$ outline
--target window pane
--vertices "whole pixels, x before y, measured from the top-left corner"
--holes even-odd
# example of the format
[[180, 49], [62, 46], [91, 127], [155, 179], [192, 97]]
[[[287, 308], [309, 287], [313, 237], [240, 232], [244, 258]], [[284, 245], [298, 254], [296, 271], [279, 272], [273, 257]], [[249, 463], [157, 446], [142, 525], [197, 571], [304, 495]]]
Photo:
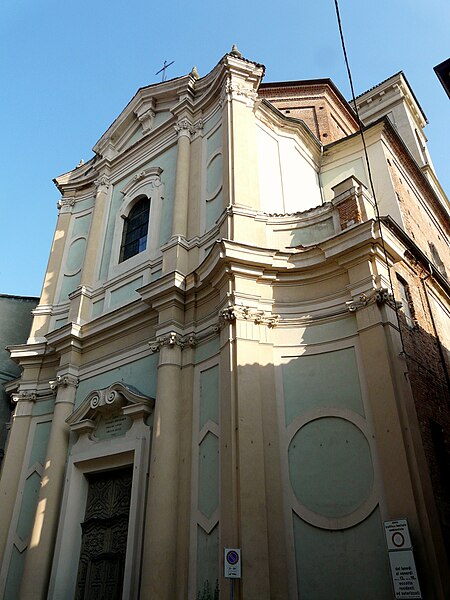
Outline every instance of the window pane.
[[125, 220], [122, 239], [120, 258], [120, 263], [145, 250], [147, 246], [147, 238], [149, 219], [150, 199], [144, 197], [136, 203]]

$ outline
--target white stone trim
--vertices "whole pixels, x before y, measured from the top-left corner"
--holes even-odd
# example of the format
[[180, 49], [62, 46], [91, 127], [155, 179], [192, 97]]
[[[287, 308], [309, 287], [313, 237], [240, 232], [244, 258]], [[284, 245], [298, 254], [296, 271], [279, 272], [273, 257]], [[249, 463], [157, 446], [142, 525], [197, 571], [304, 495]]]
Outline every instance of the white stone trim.
[[[159, 241], [162, 207], [164, 196], [164, 185], [161, 181], [160, 176], [163, 170], [158, 167], [151, 167], [141, 171], [122, 189], [123, 199], [122, 205], [116, 215], [114, 228], [112, 250], [107, 278], [108, 280], [126, 273], [142, 263], [153, 260], [160, 254]], [[142, 195], [150, 199], [150, 210], [147, 236], [147, 246], [145, 250], [131, 257], [125, 261], [119, 262], [121, 245], [123, 232], [124, 220], [137, 201]]]
[[[139, 600], [140, 571], [145, 515], [145, 502], [147, 479], [149, 470], [151, 435], [151, 427], [146, 425], [144, 417], [152, 410], [154, 401], [119, 383], [106, 389], [91, 392], [80, 406], [68, 420], [72, 430], [80, 435], [69, 454], [64, 490], [48, 596], [48, 600], [64, 600], [75, 595], [81, 539], [81, 530], [79, 526], [84, 518], [88, 489], [87, 474], [133, 465], [133, 472], [126, 555], [122, 596], [122, 600]], [[92, 434], [96, 411], [102, 413], [111, 409], [116, 410], [120, 405], [123, 413], [128, 413], [132, 420], [131, 426], [123, 435], [106, 439], [96, 439]], [[99, 398], [98, 407], [94, 398]]]

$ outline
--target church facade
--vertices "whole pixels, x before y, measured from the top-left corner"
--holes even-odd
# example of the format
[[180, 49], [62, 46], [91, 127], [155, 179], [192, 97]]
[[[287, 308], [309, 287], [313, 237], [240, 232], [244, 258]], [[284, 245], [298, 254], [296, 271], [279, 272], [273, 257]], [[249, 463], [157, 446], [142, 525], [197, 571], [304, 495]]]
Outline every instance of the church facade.
[[[265, 67], [242, 57], [235, 47], [209, 74], [200, 78], [195, 68], [186, 76], [141, 88], [93, 148], [95, 157], [54, 180], [61, 194], [58, 220], [42, 294], [27, 343], [10, 347], [11, 356], [24, 370], [12, 395], [16, 405], [0, 482], [0, 599], [95, 599], [217, 600], [229, 597], [231, 584], [237, 600], [395, 599], [386, 522], [406, 521], [422, 597], [444, 600], [450, 592], [446, 539], [450, 523], [447, 451], [450, 443], [449, 352], [449, 203], [434, 172], [423, 131], [427, 120], [402, 72], [356, 98], [365, 132], [363, 141], [355, 112], [329, 79], [262, 83]], [[224, 548], [240, 549], [241, 577], [232, 581], [224, 577]], [[362, 143], [366, 145], [373, 182], [372, 188]]]

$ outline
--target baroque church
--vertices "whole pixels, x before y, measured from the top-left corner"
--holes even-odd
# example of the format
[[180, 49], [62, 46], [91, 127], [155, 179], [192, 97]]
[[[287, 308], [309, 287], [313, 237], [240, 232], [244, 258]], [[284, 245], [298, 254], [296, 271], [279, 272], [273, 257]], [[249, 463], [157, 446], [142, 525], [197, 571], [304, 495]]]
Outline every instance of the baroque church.
[[93, 159], [54, 179], [60, 194], [58, 219], [41, 296], [26, 343], [9, 346], [10, 357], [21, 367], [22, 376], [8, 385], [14, 408], [0, 482], [0, 600], [223, 600], [231, 596], [238, 600], [387, 600], [397, 598], [449, 599], [450, 490], [449, 486], [450, 410], [450, 260], [450, 205], [433, 168], [424, 133], [427, 118], [402, 71], [348, 103], [330, 79], [263, 82], [265, 66], [244, 58], [234, 46], [207, 75], [200, 77], [196, 69], [184, 76], [141, 88], [93, 148]]

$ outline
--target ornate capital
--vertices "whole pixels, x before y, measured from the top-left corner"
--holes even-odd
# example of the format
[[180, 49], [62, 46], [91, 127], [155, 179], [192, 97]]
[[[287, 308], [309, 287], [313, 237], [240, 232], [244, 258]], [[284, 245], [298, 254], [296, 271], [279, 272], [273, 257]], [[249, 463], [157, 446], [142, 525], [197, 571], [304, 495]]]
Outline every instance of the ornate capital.
[[72, 207], [75, 205], [75, 198], [73, 197], [63, 197], [58, 200], [57, 205], [58, 210], [62, 212], [71, 212]]
[[12, 398], [13, 402], [18, 403], [16, 402], [22, 401], [35, 402], [37, 399], [37, 395], [35, 392], [31, 392], [26, 390], [18, 393], [12, 394]]
[[220, 100], [221, 106], [226, 101], [236, 100], [237, 101], [242, 102], [248, 106], [252, 107], [258, 96], [257, 92], [251, 87], [242, 83], [235, 82], [231, 77], [228, 77], [222, 92]]
[[231, 305], [219, 312], [219, 321], [215, 329], [219, 330], [229, 323], [238, 319], [242, 320], [253, 321], [254, 324], [259, 325], [265, 325], [271, 328], [275, 327], [279, 322], [280, 316], [267, 313], [262, 310], [242, 305]]
[[106, 193], [109, 188], [111, 184], [110, 182], [110, 178], [105, 174], [101, 174], [98, 179], [97, 179], [93, 182], [97, 189], [97, 194], [102, 192]]
[[159, 352], [163, 346], [167, 346], [173, 348], [178, 345], [182, 349], [189, 347], [194, 347], [197, 343], [197, 339], [195, 334], [191, 333], [185, 336], [181, 336], [181, 335], [175, 332], [169, 332], [169, 333], [159, 337], [154, 341], [149, 343], [152, 351], [153, 352]]
[[55, 380], [49, 380], [50, 389], [55, 390], [60, 386], [65, 387], [73, 386], [74, 387], [78, 387], [79, 381], [77, 377], [70, 374], [62, 375], [62, 376], [58, 375]]
[[179, 137], [185, 136], [190, 138], [195, 135], [201, 130], [203, 129], [204, 123], [202, 119], [200, 119], [194, 123], [193, 123], [186, 118], [181, 118], [174, 127]]
[[359, 299], [346, 302], [347, 309], [351, 312], [355, 312], [359, 309], [375, 303], [379, 305], [387, 304], [393, 308], [401, 306], [401, 303], [396, 302], [392, 293], [391, 294], [387, 288], [377, 288], [366, 294], [360, 294]]

